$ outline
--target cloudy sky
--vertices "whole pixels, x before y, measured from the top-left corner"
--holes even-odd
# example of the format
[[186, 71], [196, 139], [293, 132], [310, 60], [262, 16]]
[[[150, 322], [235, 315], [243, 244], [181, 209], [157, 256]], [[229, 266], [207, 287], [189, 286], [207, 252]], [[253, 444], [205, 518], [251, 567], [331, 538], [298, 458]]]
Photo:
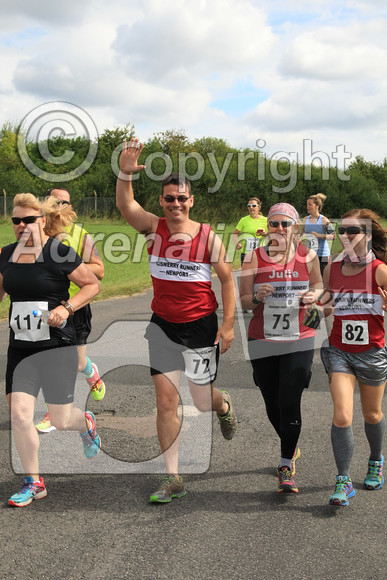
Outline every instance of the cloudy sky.
[[59, 3], [47, 0], [0, 0], [0, 60], [2, 75], [0, 86], [0, 122], [21, 120], [31, 111], [50, 101], [65, 101], [83, 109], [93, 120], [99, 132], [131, 122], [141, 140], [149, 138], [153, 133], [170, 129], [184, 130], [190, 139], [203, 136], [222, 137], [235, 147], [255, 149], [258, 145], [267, 155], [285, 151], [301, 162], [310, 162], [310, 156], [339, 154], [343, 157], [362, 155], [369, 161], [382, 161], [387, 155], [387, 4], [380, 0], [134, 0], [69, 0]]

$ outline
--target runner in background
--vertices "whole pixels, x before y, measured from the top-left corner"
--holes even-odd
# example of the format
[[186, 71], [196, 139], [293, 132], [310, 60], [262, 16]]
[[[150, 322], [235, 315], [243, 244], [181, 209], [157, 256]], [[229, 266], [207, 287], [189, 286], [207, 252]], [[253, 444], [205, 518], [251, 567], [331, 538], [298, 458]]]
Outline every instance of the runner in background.
[[335, 239], [335, 234], [333, 226], [328, 219], [320, 213], [322, 209], [326, 196], [322, 192], [309, 197], [307, 201], [307, 210], [309, 215], [303, 219], [303, 227], [300, 233], [306, 232], [307, 246], [316, 251], [319, 258], [321, 274], [322, 276], [324, 269], [330, 260], [330, 248], [327, 242]]
[[[105, 395], [105, 385], [100, 377], [97, 365], [90, 360], [86, 353], [86, 345], [88, 337], [91, 331], [91, 324], [92, 314], [90, 304], [76, 311], [73, 319], [77, 338], [78, 366], [78, 371], [83, 373], [90, 388], [92, 396], [95, 401], [99, 401], [103, 399]], [[60, 238], [63, 243], [73, 248], [95, 275], [98, 280], [102, 280], [104, 275], [104, 266], [101, 258], [98, 253], [95, 243], [91, 235], [79, 225], [76, 222], [66, 228], [66, 236]], [[56, 199], [59, 205], [67, 205], [71, 206], [70, 195], [67, 190], [60, 188], [55, 188], [48, 191], [48, 195]], [[45, 415], [35, 426], [40, 433], [47, 433], [55, 429], [50, 420], [49, 414], [47, 411]], [[71, 281], [69, 292], [70, 292], [70, 300], [78, 290], [77, 286]]]
[[354, 437], [352, 428], [355, 385], [358, 381], [365, 432], [370, 448], [368, 468], [363, 485], [366, 490], [380, 490], [384, 482], [382, 449], [386, 420], [382, 410], [382, 403], [387, 375], [387, 353], [385, 345], [384, 312], [387, 308], [387, 243], [386, 232], [379, 223], [377, 215], [368, 209], [354, 209], [343, 215], [341, 225], [338, 230], [344, 251], [324, 270], [324, 288], [330, 292], [334, 318], [328, 346], [321, 349], [321, 357], [329, 377], [330, 388], [334, 409], [331, 431], [331, 440], [337, 468], [336, 487], [328, 503], [334, 506], [347, 506], [351, 497], [356, 494], [350, 475], [350, 466], [354, 448]]
[[253, 250], [261, 244], [267, 232], [267, 218], [261, 214], [261, 202], [256, 196], [249, 199], [247, 206], [250, 215], [242, 217], [239, 221], [233, 234], [233, 240], [237, 250], [241, 250], [241, 266], [243, 262], [247, 253]]

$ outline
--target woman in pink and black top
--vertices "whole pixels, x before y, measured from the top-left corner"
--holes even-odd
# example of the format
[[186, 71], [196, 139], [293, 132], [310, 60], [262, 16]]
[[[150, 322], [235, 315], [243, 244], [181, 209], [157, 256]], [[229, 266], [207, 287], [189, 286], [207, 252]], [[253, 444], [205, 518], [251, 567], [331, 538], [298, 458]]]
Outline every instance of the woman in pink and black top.
[[382, 402], [387, 375], [387, 354], [385, 345], [384, 312], [387, 308], [387, 243], [386, 232], [378, 222], [378, 216], [368, 209], [356, 209], [344, 214], [341, 225], [338, 230], [344, 248], [342, 254], [324, 270], [324, 287], [330, 291], [332, 306], [334, 310], [334, 320], [328, 347], [322, 347], [321, 354], [325, 368], [329, 375], [330, 387], [334, 408], [331, 439], [338, 472], [335, 490], [329, 501], [331, 505], [346, 506], [355, 493], [349, 473], [354, 444], [352, 428], [354, 387], [358, 381], [366, 435], [371, 448], [364, 488], [370, 490], [380, 489], [383, 484], [383, 465], [382, 446], [386, 421], [382, 411]]
[[265, 402], [268, 417], [281, 441], [281, 458], [278, 466], [279, 492], [299, 492], [294, 482], [295, 460], [301, 455], [297, 445], [301, 427], [301, 398], [303, 390], [309, 386], [314, 350], [314, 330], [304, 325], [305, 305], [315, 302], [321, 294], [322, 284], [318, 257], [315, 251], [295, 242], [294, 238], [299, 226], [299, 216], [294, 207], [286, 203], [278, 203], [269, 210], [267, 245], [257, 248], [243, 264], [240, 290], [242, 309], [253, 309], [253, 315], [248, 329], [249, 353], [255, 382], [260, 389]]

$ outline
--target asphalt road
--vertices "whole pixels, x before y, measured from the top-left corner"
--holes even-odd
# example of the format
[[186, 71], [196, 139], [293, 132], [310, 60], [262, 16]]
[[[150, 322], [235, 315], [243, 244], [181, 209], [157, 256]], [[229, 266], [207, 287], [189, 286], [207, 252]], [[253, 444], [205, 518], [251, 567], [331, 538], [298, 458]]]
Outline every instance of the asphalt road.
[[[161, 466], [154, 423], [155, 403], [148, 371], [143, 331], [150, 314], [151, 292], [142, 295], [93, 304], [93, 330], [88, 351], [99, 367], [107, 386], [107, 395], [100, 404], [89, 399], [84, 378], [77, 379], [77, 403], [92, 409], [97, 415], [103, 450], [93, 462], [84, 459], [77, 435], [55, 432], [41, 436], [41, 468], [48, 490], [48, 497], [22, 510], [7, 507], [7, 498], [21, 486], [20, 465], [11, 441], [5, 396], [0, 407], [0, 454], [1, 459], [0, 504], [0, 578], [79, 579], [190, 579], [209, 578], [251, 579], [287, 578], [386, 579], [386, 489], [371, 493], [361, 489], [367, 465], [368, 448], [363, 429], [358, 392], [355, 396], [354, 428], [356, 445], [352, 466], [352, 476], [357, 493], [347, 508], [336, 509], [326, 505], [334, 487], [336, 471], [330, 441], [332, 406], [325, 374], [317, 351], [311, 384], [303, 397], [303, 426], [300, 441], [302, 455], [298, 462], [296, 480], [301, 493], [289, 496], [278, 494], [275, 471], [279, 455], [279, 443], [265, 415], [262, 398], [253, 383], [250, 368], [244, 353], [244, 324], [249, 317], [240, 313], [233, 347], [222, 357], [217, 384], [231, 393], [239, 420], [238, 433], [231, 442], [222, 439], [216, 419], [207, 414], [197, 415], [182, 384], [182, 463], [188, 495], [165, 505], [148, 504], [148, 496], [157, 486], [157, 474]], [[3, 387], [8, 330], [6, 323], [0, 323], [0, 375]], [[43, 407], [39, 397], [36, 418], [42, 413]]]

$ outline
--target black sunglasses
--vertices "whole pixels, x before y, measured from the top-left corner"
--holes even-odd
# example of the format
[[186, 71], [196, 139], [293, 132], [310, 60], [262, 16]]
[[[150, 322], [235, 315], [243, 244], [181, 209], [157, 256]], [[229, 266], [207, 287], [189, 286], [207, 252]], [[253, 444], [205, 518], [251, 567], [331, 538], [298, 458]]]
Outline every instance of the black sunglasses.
[[60, 205], [60, 204], [63, 205], [70, 205], [71, 203], [69, 201], [65, 200], [57, 200], [57, 204]]
[[278, 228], [280, 224], [283, 228], [287, 228], [292, 226], [293, 224], [293, 222], [289, 220], [285, 220], [287, 221], [269, 221], [269, 225], [274, 228]]
[[350, 235], [357, 235], [361, 233], [365, 233], [364, 229], [358, 226], [351, 226], [343, 227], [345, 226], [341, 226], [339, 227], [338, 228], [338, 232], [341, 236], [342, 235], [346, 233]]
[[20, 225], [21, 221], [22, 222], [27, 225], [27, 224], [31, 224], [37, 222], [35, 221], [39, 218], [45, 217], [41, 215], [36, 215], [38, 216], [26, 216], [22, 218], [16, 217], [11, 217], [11, 220], [14, 225]]
[[173, 203], [176, 199], [179, 203], [184, 203], [188, 201], [188, 199], [192, 196], [187, 197], [183, 195], [176, 196], [176, 197], [171, 195], [167, 195], [163, 197], [164, 200], [169, 203]]

